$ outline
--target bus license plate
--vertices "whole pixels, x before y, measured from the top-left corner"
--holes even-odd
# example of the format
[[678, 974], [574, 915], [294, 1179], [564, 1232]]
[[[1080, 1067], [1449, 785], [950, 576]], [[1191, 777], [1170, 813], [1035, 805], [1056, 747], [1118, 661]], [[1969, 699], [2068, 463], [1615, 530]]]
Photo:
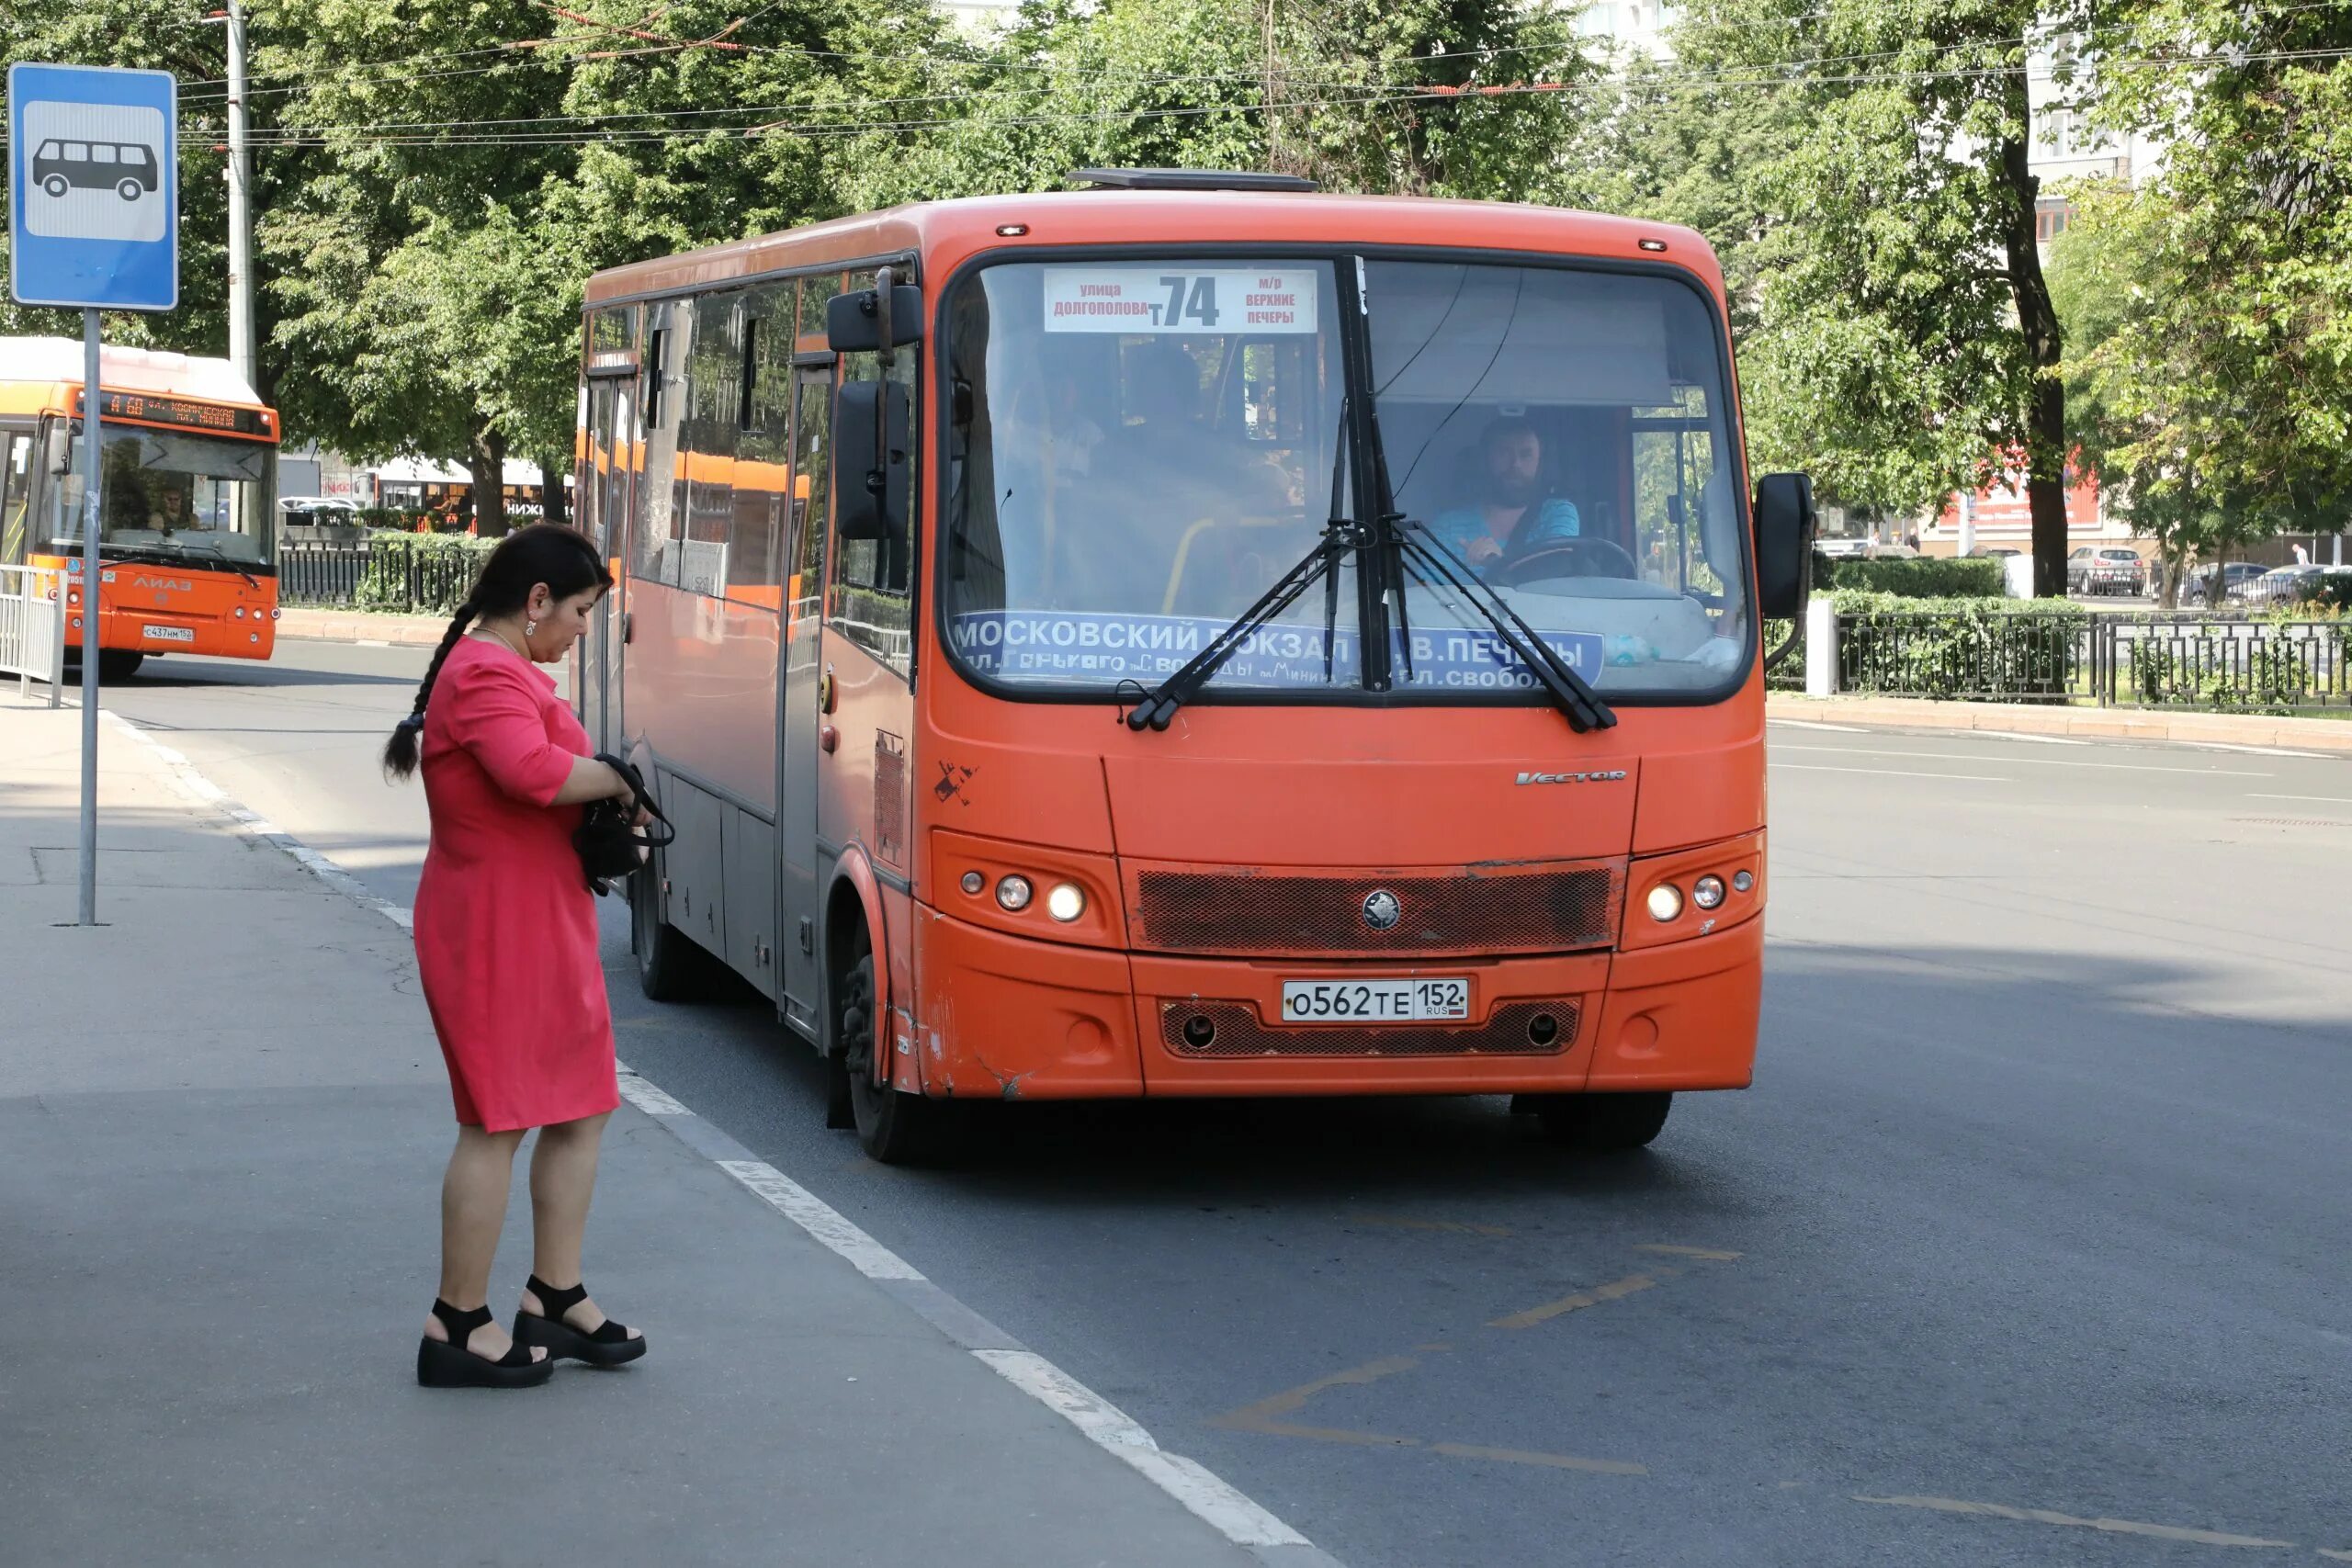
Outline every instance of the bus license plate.
[[1286, 1023], [1376, 1023], [1466, 1020], [1469, 1015], [1469, 991], [1466, 977], [1353, 981], [1288, 981], [1283, 985], [1283, 1015]]
[[193, 628], [178, 626], [146, 625], [142, 626], [142, 635], [149, 639], [192, 644], [196, 638]]

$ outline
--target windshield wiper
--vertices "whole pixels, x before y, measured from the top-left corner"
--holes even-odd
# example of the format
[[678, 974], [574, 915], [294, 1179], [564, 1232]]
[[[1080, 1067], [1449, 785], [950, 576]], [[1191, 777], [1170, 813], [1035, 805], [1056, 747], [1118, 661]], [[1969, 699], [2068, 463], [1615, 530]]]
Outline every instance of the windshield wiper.
[[1592, 687], [1502, 597], [1460, 558], [1422, 521], [1391, 514], [1382, 520], [1385, 526], [1405, 530], [1397, 545], [1405, 557], [1419, 561], [1480, 613], [1505, 644], [1526, 665], [1551, 695], [1577, 733], [1616, 726], [1617, 716]]
[[178, 565], [184, 551], [201, 550], [236, 571], [249, 586], [260, 587], [258, 580], [219, 547], [204, 541], [175, 542], [170, 546], [118, 544], [102, 538], [100, 544], [102, 564], [142, 562], [158, 565]]
[[[1333, 518], [1312, 550], [1275, 582], [1254, 604], [1223, 630], [1188, 663], [1147, 694], [1126, 714], [1125, 721], [1131, 730], [1166, 731], [1176, 712], [1257, 632], [1289, 607], [1319, 578], [1329, 576], [1335, 581], [1340, 562], [1364, 542], [1364, 531], [1350, 519]], [[1328, 632], [1324, 647], [1328, 679], [1331, 660], [1331, 640]], [[1336, 618], [1335, 601], [1326, 623]]]
[[237, 572], [246, 584], [256, 588], [260, 586], [259, 580], [231, 557], [220, 547], [208, 541], [184, 541], [176, 544], [177, 549], [203, 551]]

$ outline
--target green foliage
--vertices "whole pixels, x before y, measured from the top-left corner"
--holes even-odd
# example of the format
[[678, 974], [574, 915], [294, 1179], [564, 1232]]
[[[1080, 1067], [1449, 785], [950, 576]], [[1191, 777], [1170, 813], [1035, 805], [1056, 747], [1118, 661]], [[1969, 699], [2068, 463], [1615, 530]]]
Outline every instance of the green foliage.
[[2136, 636], [2125, 645], [2124, 667], [2131, 701], [2157, 705], [2191, 705], [2222, 711], [2286, 713], [2312, 704], [2329, 690], [2329, 673], [2340, 671], [2348, 649], [2346, 626], [2341, 623], [2290, 625], [2283, 614], [2262, 622], [2211, 622], [2177, 625]]
[[2090, 611], [2061, 600], [1919, 599], [1855, 591], [1838, 591], [1832, 600], [1839, 620], [1839, 690], [1939, 699], [1980, 698], [2064, 701], [2086, 690]]
[[406, 614], [451, 615], [470, 591], [482, 563], [497, 541], [459, 535], [383, 532], [370, 536], [368, 559], [355, 598], [359, 608]]
[[2004, 568], [1999, 560], [1981, 558], [1930, 558], [1841, 559], [1815, 557], [1815, 590], [1861, 590], [1908, 599], [1955, 598], [2002, 598], [2006, 593]]

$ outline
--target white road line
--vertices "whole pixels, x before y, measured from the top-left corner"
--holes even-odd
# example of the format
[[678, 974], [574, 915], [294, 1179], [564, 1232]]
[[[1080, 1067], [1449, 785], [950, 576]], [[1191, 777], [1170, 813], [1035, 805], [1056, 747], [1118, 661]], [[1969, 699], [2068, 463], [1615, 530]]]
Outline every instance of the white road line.
[[2080, 738], [1982, 729], [1969, 732], [1974, 737], [2061, 746], [2084, 746], [2094, 744], [2091, 740]]
[[2199, 777], [2269, 778], [2276, 775], [2260, 772], [2084, 761], [2045, 757], [1988, 755], [1984, 754], [1784, 744], [1774, 750], [1857, 756], [1873, 756], [1958, 761], [1992, 761], [1996, 763], [2082, 769], [2188, 774]]
[[1838, 733], [1858, 734], [1869, 732], [1865, 728], [1784, 718], [1768, 718], [1768, 724], [1771, 726]]
[[1876, 768], [1847, 767], [1773, 761], [1772, 766], [1795, 771], [1813, 771], [1927, 779], [1939, 779], [1975, 782], [2016, 783], [2016, 779], [2000, 776], [1955, 774]]
[[2249, 798], [2300, 801], [2352, 806], [2352, 797], [2335, 797], [2282, 794], [2266, 794], [2258, 792], [2249, 792]]
[[[1049, 1361], [1026, 1348], [965, 1348], [1025, 1393], [1044, 1404], [1230, 1541], [1246, 1549], [1305, 1549], [1319, 1562], [1329, 1562], [1297, 1531], [1195, 1461], [1162, 1450], [1145, 1427]], [[716, 1160], [718, 1167], [870, 1280], [931, 1284], [921, 1272], [822, 1201], [763, 1160]], [[336, 891], [408, 928], [413, 911], [377, 898], [343, 867], [266, 824], [205, 779], [187, 761], [117, 715], [104, 716], [165, 762], [175, 783], [196, 802], [227, 815], [240, 832], [277, 847]], [[616, 1064], [622, 1095], [649, 1114], [673, 1121], [695, 1113], [630, 1068]]]

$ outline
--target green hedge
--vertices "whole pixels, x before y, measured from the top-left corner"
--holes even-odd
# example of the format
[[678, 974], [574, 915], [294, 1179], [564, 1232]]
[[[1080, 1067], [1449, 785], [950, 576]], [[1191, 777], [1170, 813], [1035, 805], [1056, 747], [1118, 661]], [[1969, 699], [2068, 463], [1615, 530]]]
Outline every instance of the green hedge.
[[1970, 597], [1915, 598], [1891, 592], [1835, 592], [1832, 604], [1839, 619], [1839, 690], [1948, 699], [2064, 700], [2087, 689], [2088, 609], [2060, 599], [2027, 601]]
[[413, 614], [452, 614], [470, 590], [483, 560], [497, 543], [466, 536], [382, 531], [370, 535], [370, 552], [356, 594], [361, 608]]
[[1992, 558], [1840, 558], [1815, 557], [1815, 581], [1816, 589], [1873, 592], [1911, 599], [1963, 598], [2001, 598], [2006, 593], [2003, 562]]

